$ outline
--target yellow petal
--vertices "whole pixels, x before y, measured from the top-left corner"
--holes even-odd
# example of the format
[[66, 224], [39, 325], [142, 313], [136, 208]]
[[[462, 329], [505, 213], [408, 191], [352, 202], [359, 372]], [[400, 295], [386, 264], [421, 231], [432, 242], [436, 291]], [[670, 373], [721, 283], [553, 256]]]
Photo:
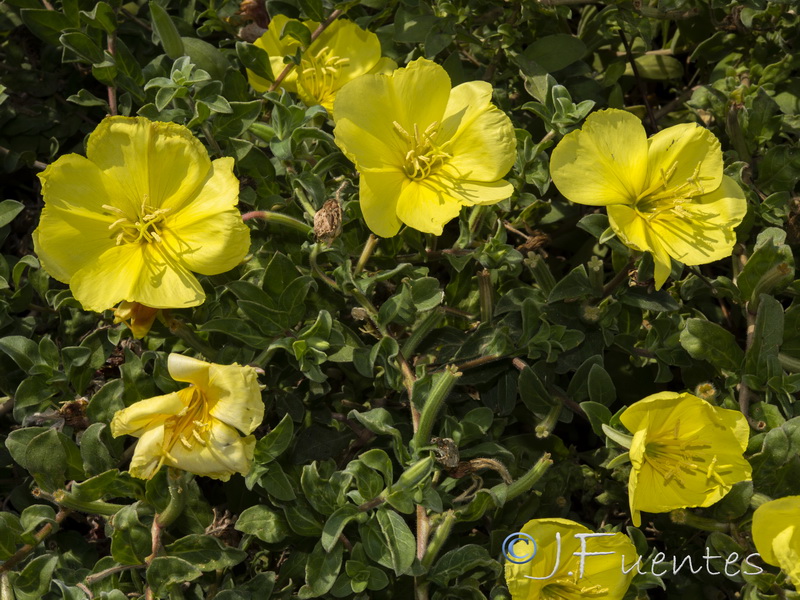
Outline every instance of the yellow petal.
[[800, 591], [800, 526], [796, 525], [800, 516], [799, 512], [794, 515], [794, 521], [795, 525], [788, 527], [777, 535], [773, 541], [773, 551], [781, 568], [787, 575], [794, 585], [796, 589]]
[[174, 380], [193, 384], [202, 390], [208, 389], [209, 371], [211, 367], [211, 363], [177, 353], [171, 353], [168, 357], [167, 365], [169, 374]]
[[126, 201], [117, 207], [133, 215], [140, 210], [143, 203], [152, 209], [166, 208], [176, 211], [189, 199], [206, 179], [211, 165], [207, 152], [200, 141], [185, 127], [172, 123], [150, 121], [141, 117], [129, 117], [115, 116], [105, 118], [91, 134], [87, 144], [87, 157], [101, 169]]
[[419, 181], [410, 181], [404, 188], [397, 202], [397, 217], [405, 224], [420, 231], [437, 235], [441, 235], [445, 224], [459, 215], [462, 204], [439, 187], [426, 180]]
[[398, 68], [397, 63], [393, 60], [387, 57], [381, 57], [375, 65], [369, 70], [368, 74], [387, 74], [393, 71]]
[[68, 283], [74, 273], [86, 264], [96, 261], [100, 255], [115, 245], [115, 241], [108, 228], [116, 219], [101, 207], [109, 201], [110, 189], [102, 173], [94, 163], [76, 154], [69, 154], [61, 157], [47, 167], [40, 175], [45, 206], [41, 215], [39, 225], [33, 235], [34, 249], [46, 271], [61, 282]]
[[516, 141], [513, 125], [506, 114], [491, 104], [492, 86], [487, 82], [466, 82], [452, 89], [446, 110], [441, 132], [437, 140], [451, 140], [446, 149], [452, 156], [444, 169], [454, 176], [475, 181], [495, 181], [506, 175], [516, 160]]
[[265, 409], [260, 390], [255, 369], [248, 366], [211, 364], [209, 371], [209, 378], [207, 394], [209, 403], [213, 404], [209, 414], [224, 423], [236, 428], [245, 434], [250, 434], [260, 425], [263, 419]]
[[124, 322], [128, 325], [135, 338], [143, 338], [150, 330], [160, 309], [155, 309], [136, 302], [123, 302], [114, 310], [114, 323]]
[[[775, 539], [785, 530], [795, 524], [800, 522], [800, 496], [795, 495], [781, 498], [767, 502], [758, 507], [753, 514], [752, 527], [753, 541], [764, 562], [776, 566], [782, 566], [775, 551], [774, 544]], [[800, 552], [800, 532], [796, 531], [793, 536], [796, 551]]]
[[203, 290], [196, 278], [172, 257], [168, 255], [159, 243], [144, 244], [125, 244], [111, 248], [98, 258], [97, 262], [88, 264], [73, 276], [70, 286], [76, 299], [88, 310], [100, 312], [113, 307], [122, 301], [138, 302], [154, 308], [176, 308], [194, 306], [202, 303], [205, 297]]
[[723, 160], [719, 141], [710, 131], [693, 123], [674, 125], [657, 133], [648, 140], [648, 183], [653, 184], [662, 182], [665, 176], [669, 174], [668, 188], [673, 188], [690, 180], [696, 180], [706, 193], [716, 190], [721, 182], [723, 171]]
[[648, 170], [648, 144], [646, 134], [638, 117], [621, 110], [609, 109], [590, 114], [582, 129], [567, 134], [553, 151], [550, 162], [551, 177], [558, 190], [570, 201], [588, 205], [632, 204], [643, 190]]
[[111, 422], [110, 427], [113, 436], [129, 435], [140, 437], [148, 430], [155, 428], [163, 424], [167, 419], [176, 415], [185, 408], [185, 404], [178, 393], [171, 393], [139, 401], [126, 408], [116, 412]]
[[[277, 78], [287, 65], [283, 61], [284, 57], [290, 55], [294, 56], [301, 43], [293, 37], [289, 36], [279, 39], [288, 21], [298, 21], [281, 14], [277, 14], [271, 19], [267, 31], [253, 44], [268, 52], [273, 76]], [[250, 84], [257, 92], [266, 92], [273, 83], [256, 75], [248, 69], [247, 73]], [[295, 66], [282, 82], [280, 87], [290, 92], [296, 92], [297, 69]], [[316, 29], [317, 23], [309, 21], [302, 23], [312, 32]]]
[[641, 216], [631, 207], [624, 205], [609, 205], [607, 208], [610, 226], [623, 243], [637, 251], [649, 251], [653, 256], [655, 268], [654, 276], [656, 289], [660, 289], [668, 277], [671, 271], [671, 260], [661, 238], [654, 233], [651, 223]]
[[408, 183], [408, 179], [402, 172], [394, 171], [392, 172], [362, 172], [360, 176], [360, 207], [366, 223], [370, 230], [380, 237], [391, 237], [397, 234], [401, 226], [401, 222], [397, 214], [397, 202], [404, 188]]
[[163, 423], [143, 432], [136, 445], [134, 453], [129, 466], [129, 473], [133, 476], [142, 479], [151, 479], [158, 470], [162, 463], [162, 460], [166, 460], [163, 451], [163, 446], [165, 429]]
[[241, 437], [233, 427], [216, 420], [212, 420], [212, 426], [207, 435], [207, 440], [205, 445], [200, 444], [197, 440], [191, 440], [192, 445], [190, 449], [177, 442], [170, 451], [170, 456], [166, 459], [164, 464], [176, 467], [195, 474], [227, 481], [233, 473], [241, 473], [246, 474], [251, 468], [256, 440], [254, 436]]
[[704, 264], [730, 256], [736, 240], [734, 229], [741, 221], [746, 212], [746, 200], [740, 186], [729, 177], [725, 176], [720, 186], [712, 193], [696, 198], [695, 202], [681, 205], [683, 214], [677, 214], [672, 211], [662, 213], [651, 220], [652, 229], [670, 255], [679, 261], [689, 265]]
[[438, 173], [419, 182], [420, 185], [427, 186], [452, 198], [463, 205], [490, 205], [508, 198], [513, 194], [514, 188], [510, 183], [504, 180], [489, 182], [464, 180], [443, 175], [444, 169]]
[[198, 195], [181, 209], [166, 219], [166, 227], [162, 235], [164, 244], [169, 247], [170, 253], [189, 269], [195, 272], [210, 275], [226, 272], [239, 264], [244, 258], [250, 248], [250, 230], [243, 222], [240, 213], [235, 207], [238, 202], [239, 182], [233, 173], [234, 158], [227, 157], [214, 160], [209, 175]]

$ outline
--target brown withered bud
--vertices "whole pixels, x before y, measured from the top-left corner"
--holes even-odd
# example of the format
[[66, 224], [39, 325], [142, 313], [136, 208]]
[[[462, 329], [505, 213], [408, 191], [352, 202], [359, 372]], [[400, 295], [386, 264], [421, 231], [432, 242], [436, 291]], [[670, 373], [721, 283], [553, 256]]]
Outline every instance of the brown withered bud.
[[317, 240], [329, 244], [341, 233], [342, 227], [342, 210], [339, 201], [334, 198], [325, 202], [321, 209], [317, 211], [314, 217], [314, 232]]
[[242, 0], [240, 6], [239, 13], [244, 19], [253, 21], [257, 25], [262, 28], [266, 29], [269, 25], [270, 19], [266, 9], [265, 0]]
[[86, 414], [86, 408], [89, 402], [84, 398], [80, 398], [64, 403], [59, 408], [59, 415], [63, 418], [66, 425], [77, 430], [84, 430], [88, 428], [89, 424]]

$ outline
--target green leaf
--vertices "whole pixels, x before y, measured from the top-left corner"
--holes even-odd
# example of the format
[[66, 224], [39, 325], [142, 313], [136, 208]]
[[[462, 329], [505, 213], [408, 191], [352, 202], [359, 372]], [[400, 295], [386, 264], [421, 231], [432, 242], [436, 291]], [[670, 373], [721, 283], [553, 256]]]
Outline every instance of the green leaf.
[[256, 75], [271, 82], [274, 81], [274, 75], [272, 71], [268, 53], [257, 45], [242, 42], [236, 42], [236, 52], [239, 59], [245, 67], [251, 71]]
[[356, 506], [352, 504], [346, 504], [337, 509], [328, 519], [323, 528], [321, 540], [322, 547], [328, 552], [335, 546], [346, 525], [357, 517], [362, 514]]
[[771, 378], [782, 373], [782, 369], [778, 357], [779, 349], [783, 339], [784, 312], [780, 302], [773, 297], [763, 294], [760, 299], [753, 335], [753, 342], [745, 355], [745, 373], [748, 377], [747, 382], [750, 387], [757, 390], [764, 389], [765, 383]]
[[164, 8], [159, 5], [154, 0], [149, 1], [150, 14], [154, 32], [168, 57], [174, 60], [177, 59], [185, 54], [183, 42], [177, 28]]
[[283, 517], [268, 507], [263, 505], [256, 505], [246, 509], [241, 514], [236, 522], [235, 527], [238, 531], [255, 536], [262, 541], [268, 543], [278, 543], [287, 537], [289, 530]]
[[389, 559], [389, 564], [383, 566], [390, 566], [399, 577], [409, 570], [415, 558], [416, 544], [414, 536], [403, 518], [397, 512], [381, 507], [377, 512], [377, 521], [388, 551]]
[[311, 31], [302, 22], [295, 20], [288, 20], [280, 34], [281, 39], [287, 36], [298, 40], [303, 48], [308, 48], [311, 43]]
[[86, 11], [81, 11], [81, 15], [85, 20], [109, 33], [113, 33], [117, 27], [116, 16], [111, 6], [103, 1], [99, 1], [90, 12]]
[[34, 365], [42, 363], [37, 344], [29, 338], [14, 335], [5, 337], [0, 339], [0, 351], [6, 353], [24, 372], [29, 372]]
[[607, 425], [611, 422], [612, 415], [610, 411], [605, 405], [596, 402], [586, 401], [580, 403], [580, 407], [584, 410], [589, 420], [595, 434], [602, 439], [604, 436], [603, 425]]
[[596, 364], [591, 367], [588, 377], [588, 392], [590, 400], [610, 407], [616, 399], [617, 395], [616, 389], [612, 379], [608, 372], [601, 366]]
[[155, 557], [147, 568], [146, 576], [147, 582], [156, 597], [160, 597], [166, 595], [172, 586], [178, 584], [196, 579], [202, 575], [202, 571], [194, 565], [180, 558], [172, 557]]
[[[645, 55], [634, 58], [639, 75], [644, 79], [663, 80], [680, 79], [683, 75], [683, 64], [675, 58], [670, 56], [660, 55]], [[633, 75], [633, 70], [629, 63], [626, 68], [625, 75]]]
[[181, 41], [185, 54], [189, 56], [194, 64], [201, 69], [209, 74], [213, 78], [221, 81], [225, 79], [225, 74], [230, 65], [226, 57], [222, 54], [218, 48], [203, 40], [193, 37], [181, 37]]
[[49, 590], [54, 570], [58, 562], [58, 556], [49, 554], [47, 555], [39, 556], [30, 561], [14, 581], [14, 591], [17, 600], [41, 600]]
[[418, 311], [425, 311], [433, 309], [441, 304], [444, 298], [444, 291], [440, 289], [440, 285], [438, 279], [431, 277], [423, 277], [413, 281], [411, 285], [411, 295], [413, 303]]
[[19, 517], [9, 512], [0, 512], [0, 560], [5, 561], [15, 553], [17, 549], [17, 545], [22, 543], [20, 537], [22, 532], [22, 528]]
[[55, 46], [59, 45], [59, 37], [65, 30], [78, 26], [71, 19], [61, 12], [56, 10], [52, 10], [31, 8], [25, 8], [20, 11], [20, 18], [30, 31], [43, 40]]
[[302, 599], [317, 598], [324, 595], [333, 587], [342, 565], [343, 545], [338, 543], [330, 552], [326, 552], [318, 541], [309, 557], [305, 566], [306, 584], [298, 591], [298, 598]]
[[326, 17], [323, 6], [322, 0], [299, 0], [299, 5], [301, 9], [309, 19], [319, 22], [325, 21]]
[[111, 554], [118, 563], [129, 565], [142, 564], [152, 551], [150, 529], [142, 524], [137, 513], [138, 503], [119, 510], [111, 519], [113, 530], [111, 537]]
[[444, 589], [455, 579], [473, 569], [487, 569], [493, 572], [493, 577], [499, 577], [502, 570], [501, 565], [490, 556], [486, 548], [475, 544], [468, 544], [450, 551], [443, 555], [432, 568], [428, 576], [430, 580]]
[[202, 571], [209, 571], [223, 569], [235, 566], [244, 560], [247, 556], [246, 552], [225, 545], [218, 538], [207, 535], [193, 534], [179, 539], [165, 547], [167, 554], [172, 557], [180, 558], [194, 565]]
[[81, 32], [69, 32], [61, 35], [59, 39], [62, 45], [73, 52], [85, 61], [91, 64], [100, 63], [106, 59], [103, 50], [90, 38], [85, 34]]
[[587, 52], [586, 46], [582, 40], [577, 37], [566, 34], [555, 34], [539, 38], [526, 48], [522, 55], [526, 59], [533, 61], [548, 73], [560, 70], [581, 59]]
[[5, 200], [0, 203], [0, 228], [10, 223], [24, 208], [23, 204], [14, 200]]
[[716, 324], [699, 318], [691, 318], [686, 321], [684, 328], [680, 334], [680, 342], [683, 348], [694, 358], [700, 360], [706, 360], [719, 369], [737, 372], [741, 369], [744, 353], [738, 344], [733, 334]]
[[285, 451], [289, 446], [292, 440], [294, 429], [293, 422], [288, 412], [281, 420], [277, 426], [265, 436], [256, 443], [254, 454], [254, 458], [258, 464], [264, 465], [273, 461]]
[[264, 472], [259, 479], [259, 485], [277, 499], [284, 501], [291, 501], [296, 499], [296, 494], [290, 480], [279, 463], [273, 463], [266, 466]]

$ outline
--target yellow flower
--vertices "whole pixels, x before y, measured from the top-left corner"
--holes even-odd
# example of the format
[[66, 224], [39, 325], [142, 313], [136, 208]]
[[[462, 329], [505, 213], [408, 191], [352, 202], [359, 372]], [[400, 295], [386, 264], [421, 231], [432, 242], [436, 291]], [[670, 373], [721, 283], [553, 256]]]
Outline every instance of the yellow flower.
[[687, 507], [708, 507], [724, 497], [736, 482], [751, 480], [751, 466], [743, 456], [749, 440], [749, 427], [745, 418], [739, 411], [719, 408], [693, 395], [686, 393], [662, 392], [644, 398], [626, 409], [620, 417], [622, 424], [634, 434], [629, 452], [632, 465], [628, 487], [630, 507], [634, 525], [639, 526], [641, 522], [640, 511], [659, 513]]
[[798, 592], [800, 592], [800, 496], [789, 496], [768, 502], [758, 507], [754, 513], [752, 524], [752, 533], [755, 546], [764, 562], [779, 567], [786, 573]]
[[[303, 53], [300, 65], [294, 68], [283, 81], [280, 86], [288, 91], [298, 93], [302, 101], [308, 106], [321, 105], [331, 112], [337, 91], [345, 84], [363, 74], [388, 72], [396, 68], [396, 63], [390, 59], [381, 57], [381, 45], [375, 33], [363, 29], [354, 23], [345, 19], [335, 20]], [[267, 31], [254, 43], [269, 54], [273, 74], [276, 78], [286, 66], [283, 60], [285, 56], [294, 56], [302, 44], [292, 36], [280, 37], [287, 23], [291, 21], [300, 22], [278, 14], [270, 23]], [[248, 78], [252, 87], [259, 92], [266, 92], [272, 83], [248, 70]], [[312, 33], [320, 24], [313, 21], [303, 21], [302, 25]]]
[[68, 283], [75, 297], [87, 310], [104, 311], [124, 301], [137, 302], [151, 308], [181, 308], [202, 304], [206, 294], [191, 271], [207, 275], [228, 271], [241, 262], [249, 248], [250, 234], [237, 209], [239, 183], [233, 173], [234, 158], [226, 157], [210, 161], [206, 150], [187, 128], [173, 123], [151, 122], [147, 118], [106, 117], [88, 138], [87, 158], [76, 154], [63, 155], [40, 174], [45, 207], [33, 236], [34, 247], [44, 268], [57, 280]]
[[565, 197], [575, 203], [607, 207], [610, 226], [619, 238], [632, 249], [653, 253], [656, 289], [661, 287], [671, 271], [671, 257], [687, 265], [705, 264], [729, 256], [736, 239], [733, 229], [740, 223], [746, 212], [746, 202], [743, 192], [736, 182], [723, 174], [723, 161], [719, 141], [711, 132], [694, 124], [682, 124], [667, 128], [648, 139], [639, 118], [625, 111], [610, 109], [590, 114], [582, 128], [566, 135], [552, 153], [550, 168], [554, 184]]
[[444, 224], [458, 215], [462, 206], [496, 203], [509, 197], [513, 191], [512, 185], [502, 179], [514, 163], [516, 155], [516, 143], [513, 125], [508, 117], [491, 103], [492, 85], [482, 81], [464, 83], [451, 89], [450, 78], [442, 67], [426, 59], [418, 59], [388, 75], [366, 75], [349, 83], [338, 93], [334, 108], [335, 141], [360, 172], [360, 204], [367, 226], [378, 235], [386, 238], [395, 235], [403, 223], [420, 231], [441, 235]]
[[[627, 536], [621, 533], [594, 533], [574, 521], [558, 518], [533, 519], [523, 526], [521, 533], [531, 537], [517, 542], [507, 551], [505, 567], [506, 582], [514, 600], [577, 600], [583, 598], [618, 600], [624, 596], [636, 571], [636, 564], [639, 558], [633, 544]], [[515, 557], [523, 560], [530, 558], [529, 562], [517, 565]], [[535, 555], [530, 538], [536, 543]]]
[[[115, 413], [110, 426], [114, 438], [126, 434], [140, 438], [130, 465], [130, 475], [150, 480], [162, 465], [174, 467], [193, 473], [227, 481], [232, 473], [247, 473], [251, 467], [256, 439], [251, 434], [262, 421], [264, 414], [264, 407], [255, 369], [248, 366], [215, 364], [176, 354], [169, 354], [168, 369], [173, 379], [192, 384], [176, 392], [143, 400]], [[240, 436], [237, 430], [246, 433], [247, 437]]]

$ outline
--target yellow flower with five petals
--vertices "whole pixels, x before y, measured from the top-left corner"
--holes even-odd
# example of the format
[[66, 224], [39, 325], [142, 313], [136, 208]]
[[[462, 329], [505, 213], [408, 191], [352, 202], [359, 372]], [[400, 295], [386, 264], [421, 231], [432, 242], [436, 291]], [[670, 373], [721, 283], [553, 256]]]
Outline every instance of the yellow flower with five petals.
[[628, 407], [619, 418], [622, 424], [634, 434], [629, 451], [632, 466], [628, 488], [630, 508], [634, 525], [638, 527], [641, 523], [640, 511], [660, 513], [680, 508], [709, 506], [717, 502], [729, 492], [733, 484], [751, 479], [751, 466], [743, 455], [749, 441], [749, 426], [742, 412], [717, 407], [689, 393], [661, 392], [649, 396]]
[[152, 308], [182, 308], [201, 304], [206, 296], [193, 272], [210, 275], [226, 272], [241, 262], [250, 247], [250, 234], [237, 209], [239, 182], [233, 173], [234, 159], [227, 157], [211, 161], [203, 145], [187, 128], [176, 124], [116, 116], [105, 118], [88, 138], [87, 157], [72, 153], [59, 158], [40, 174], [45, 205], [37, 228], [33, 234], [34, 248], [46, 272], [70, 286], [74, 296], [86, 310], [103, 311], [123, 302], [136, 303]]
[[458, 215], [462, 206], [494, 204], [511, 196], [514, 187], [503, 179], [516, 159], [516, 141], [513, 126], [508, 116], [491, 103], [492, 85], [482, 81], [467, 82], [452, 88], [450, 79], [443, 67], [421, 58], [388, 75], [364, 75], [341, 88], [334, 105], [335, 141], [356, 167], [360, 175], [360, 204], [367, 226], [380, 237], [395, 236], [402, 223], [423, 232], [441, 235], [444, 225]]
[[550, 166], [553, 182], [565, 197], [575, 203], [607, 207], [610, 226], [623, 243], [635, 250], [650, 252], [654, 258], [656, 289], [663, 285], [671, 270], [671, 257], [687, 265], [705, 264], [729, 256], [736, 239], [734, 229], [747, 213], [744, 193], [736, 182], [723, 174], [723, 161], [719, 141], [711, 132], [693, 123], [676, 125], [660, 131], [648, 139], [640, 120], [624, 110], [608, 109], [591, 114], [581, 129], [567, 134], [553, 151]]
[[752, 526], [753, 541], [763, 561], [771, 565], [780, 567], [788, 576], [799, 593], [800, 591], [800, 496], [789, 496], [767, 502], [756, 509], [753, 515]]
[[[233, 473], [247, 473], [251, 467], [256, 440], [251, 434], [263, 420], [264, 408], [255, 368], [247, 366], [214, 364], [177, 354], [170, 354], [168, 358], [168, 371], [173, 379], [192, 384], [176, 392], [139, 401], [129, 407], [116, 412], [110, 425], [113, 436], [130, 435], [140, 438], [130, 465], [130, 475], [149, 480], [163, 466], [175, 467], [193, 473], [227, 481]], [[242, 437], [237, 431], [243, 432], [247, 437]]]
[[[300, 64], [294, 68], [282, 82], [280, 87], [290, 92], [297, 93], [307, 106], [322, 105], [330, 114], [337, 91], [348, 82], [366, 73], [379, 73], [391, 71], [397, 66], [393, 60], [381, 56], [381, 45], [376, 33], [364, 30], [348, 19], [338, 19], [327, 28], [303, 51]], [[300, 41], [288, 35], [280, 39], [288, 22], [299, 22], [312, 33], [320, 24], [314, 21], [299, 21], [277, 14], [270, 23], [267, 30], [254, 44], [268, 53], [273, 74], [276, 78], [286, 66], [283, 60], [285, 56], [294, 56], [301, 47]], [[248, 70], [248, 79], [252, 87], [259, 92], [267, 91], [272, 83]]]

